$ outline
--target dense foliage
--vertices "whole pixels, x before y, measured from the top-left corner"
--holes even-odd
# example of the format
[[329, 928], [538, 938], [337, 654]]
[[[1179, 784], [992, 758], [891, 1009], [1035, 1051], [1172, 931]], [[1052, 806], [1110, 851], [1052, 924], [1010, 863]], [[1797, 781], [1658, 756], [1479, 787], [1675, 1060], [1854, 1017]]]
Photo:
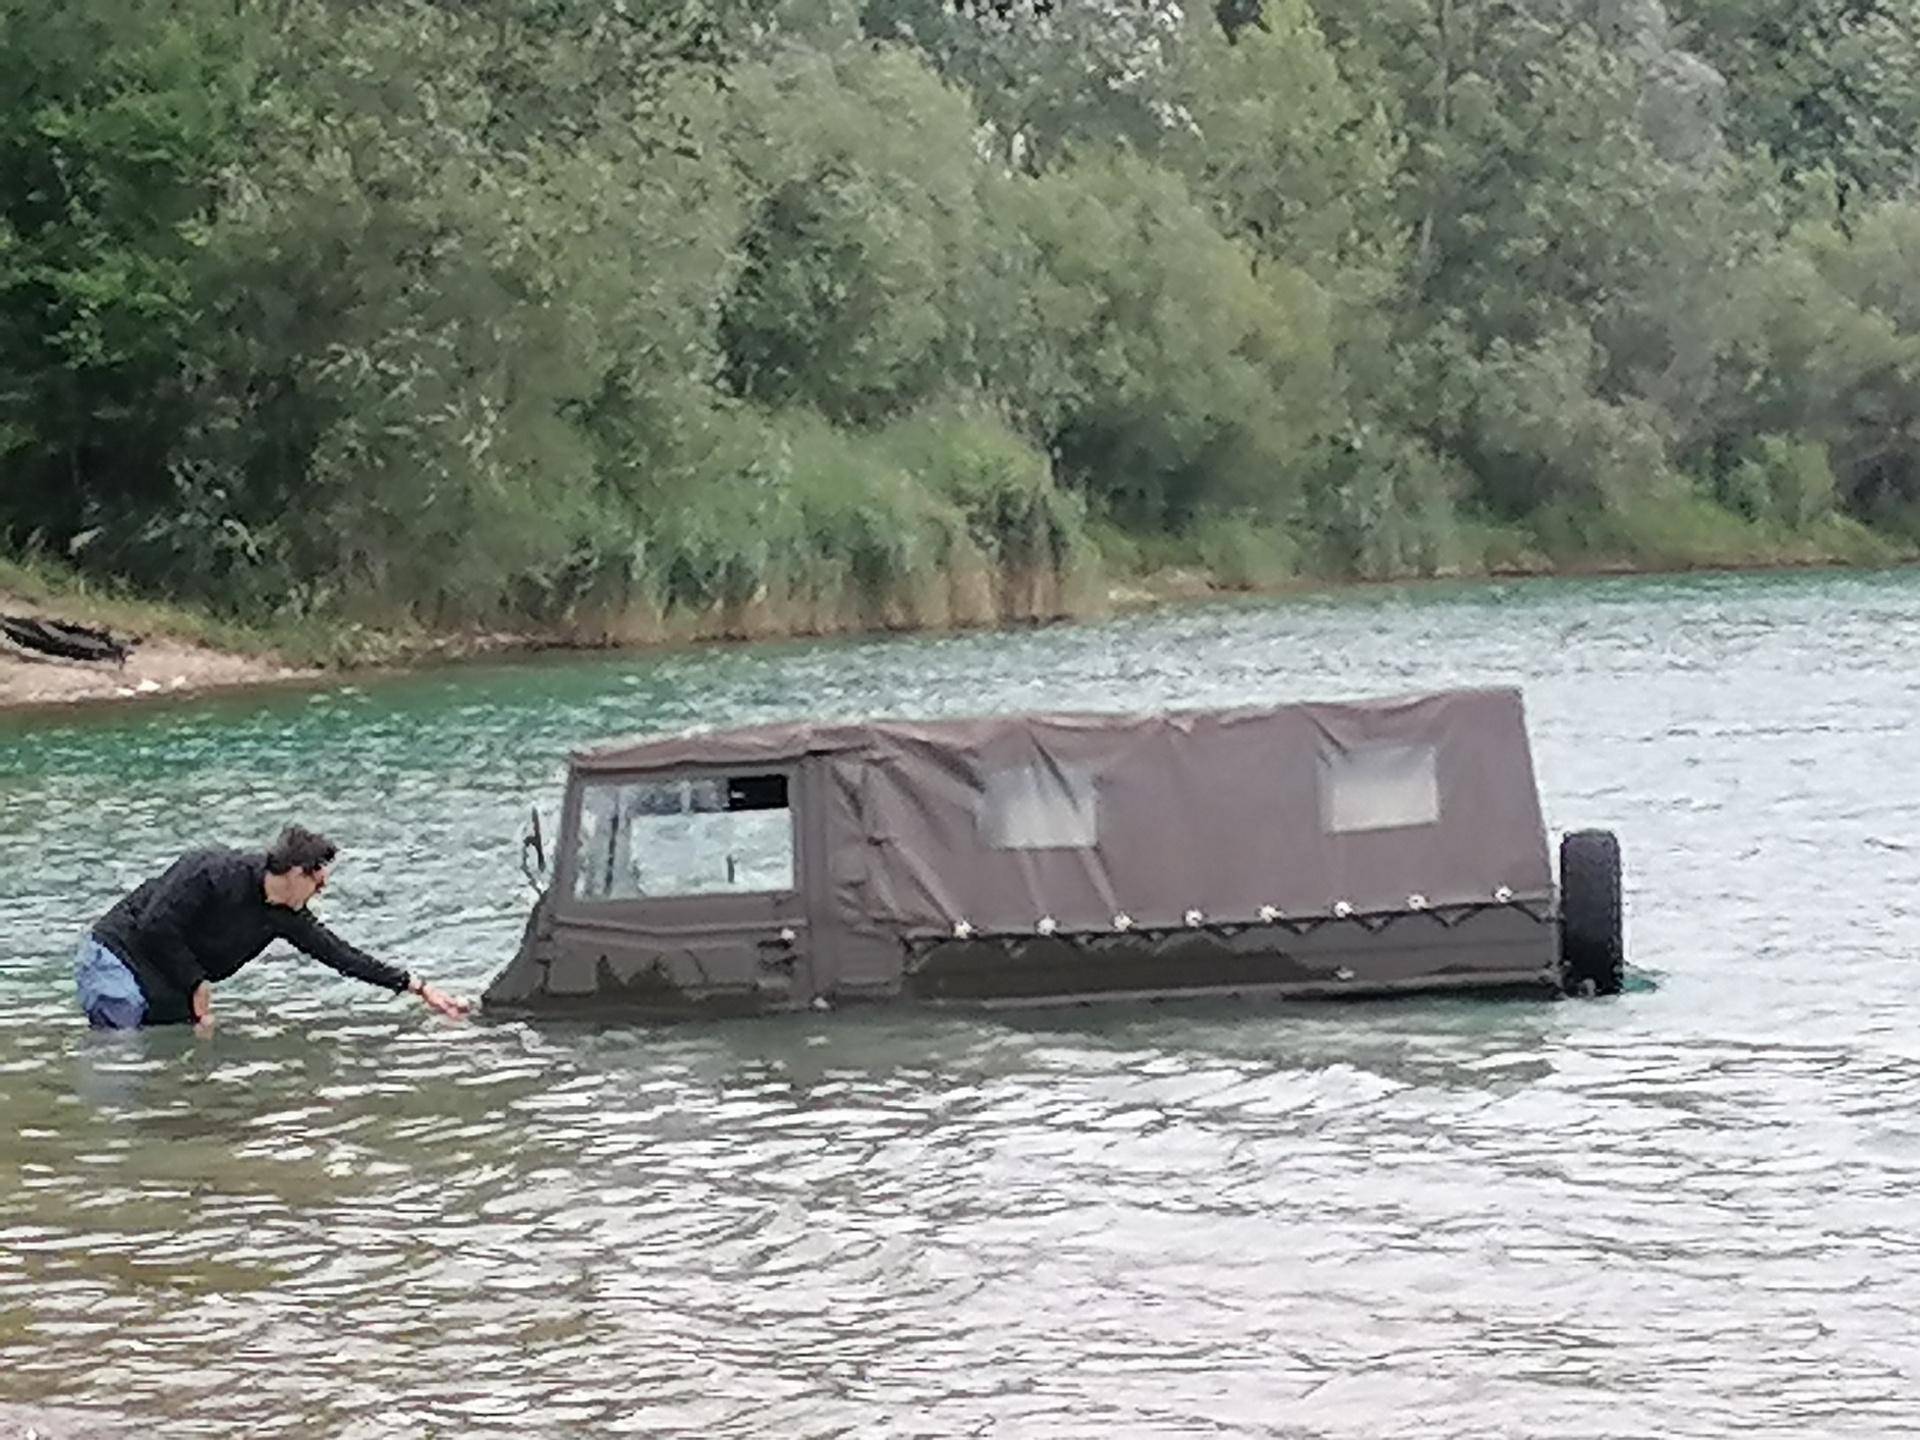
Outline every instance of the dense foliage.
[[1297, 573], [1374, 576], [1581, 563], [1662, 563], [1892, 555], [1920, 540], [1920, 0], [1236, 0], [1193, 6], [1143, 0], [0, 0], [0, 543], [256, 618], [342, 615], [443, 625], [509, 620], [628, 635], [683, 615], [721, 631], [978, 620], [1061, 611], [1099, 567], [1181, 560], [1249, 585]]

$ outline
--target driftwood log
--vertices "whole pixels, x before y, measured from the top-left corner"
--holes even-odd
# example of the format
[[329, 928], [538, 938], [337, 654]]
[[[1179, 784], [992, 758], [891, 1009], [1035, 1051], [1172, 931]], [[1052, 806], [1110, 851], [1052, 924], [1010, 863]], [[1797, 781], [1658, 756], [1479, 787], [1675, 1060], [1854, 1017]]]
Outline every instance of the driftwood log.
[[132, 647], [132, 641], [121, 639], [102, 629], [39, 617], [0, 614], [0, 633], [22, 649], [63, 659], [124, 665]]

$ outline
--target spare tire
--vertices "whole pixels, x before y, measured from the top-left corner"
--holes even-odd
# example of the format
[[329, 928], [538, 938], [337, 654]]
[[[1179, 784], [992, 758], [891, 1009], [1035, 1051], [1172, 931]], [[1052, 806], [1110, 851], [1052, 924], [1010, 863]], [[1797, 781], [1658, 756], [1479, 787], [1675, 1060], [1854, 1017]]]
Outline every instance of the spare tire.
[[1566, 833], [1560, 846], [1560, 967], [1563, 990], [1573, 995], [1612, 995], [1620, 992], [1624, 982], [1624, 949], [1621, 854], [1618, 839], [1611, 831], [1589, 830]]

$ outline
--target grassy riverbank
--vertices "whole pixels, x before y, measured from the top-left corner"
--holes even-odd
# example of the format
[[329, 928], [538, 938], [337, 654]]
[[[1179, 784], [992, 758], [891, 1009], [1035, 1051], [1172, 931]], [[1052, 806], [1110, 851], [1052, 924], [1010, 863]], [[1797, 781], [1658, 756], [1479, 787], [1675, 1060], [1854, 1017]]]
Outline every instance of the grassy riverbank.
[[810, 635], [987, 627], [1040, 623], [1229, 594], [1285, 594], [1369, 584], [1506, 576], [1536, 577], [1897, 564], [1916, 559], [1915, 547], [1833, 514], [1795, 532], [1765, 527], [1702, 502], [1667, 513], [1638, 536], [1625, 532], [1609, 548], [1572, 549], [1576, 537], [1467, 526], [1446, 537], [1450, 549], [1422, 573], [1355, 576], [1307, 567], [1285, 535], [1255, 526], [1214, 525], [1185, 536], [1138, 536], [1095, 524], [1069, 565], [993, 572], [976, 557], [874, 586], [848, 582], [803, 590], [760, 585], [734, 602], [667, 608], [639, 604], [584, 607], [558, 621], [492, 627], [431, 627], [406, 618], [324, 617], [281, 620], [226, 616], [205, 606], [142, 595], [42, 558], [0, 559], [0, 613], [28, 613], [99, 627], [139, 642], [126, 668], [39, 659], [0, 642], [0, 707], [112, 700], [287, 681], [544, 648], [627, 648]]

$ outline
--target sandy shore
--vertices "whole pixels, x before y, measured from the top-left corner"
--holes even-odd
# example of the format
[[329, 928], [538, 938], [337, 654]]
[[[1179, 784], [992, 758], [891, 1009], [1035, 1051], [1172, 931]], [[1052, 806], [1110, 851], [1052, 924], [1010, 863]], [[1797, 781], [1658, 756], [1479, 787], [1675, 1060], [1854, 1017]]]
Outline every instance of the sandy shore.
[[[170, 639], [156, 638], [138, 643], [125, 665], [63, 660], [26, 651], [0, 635], [0, 709], [80, 702], [130, 700], [298, 678], [310, 674], [263, 658], [226, 653]], [[0, 611], [13, 614], [47, 614], [47, 610], [0, 595]]]

